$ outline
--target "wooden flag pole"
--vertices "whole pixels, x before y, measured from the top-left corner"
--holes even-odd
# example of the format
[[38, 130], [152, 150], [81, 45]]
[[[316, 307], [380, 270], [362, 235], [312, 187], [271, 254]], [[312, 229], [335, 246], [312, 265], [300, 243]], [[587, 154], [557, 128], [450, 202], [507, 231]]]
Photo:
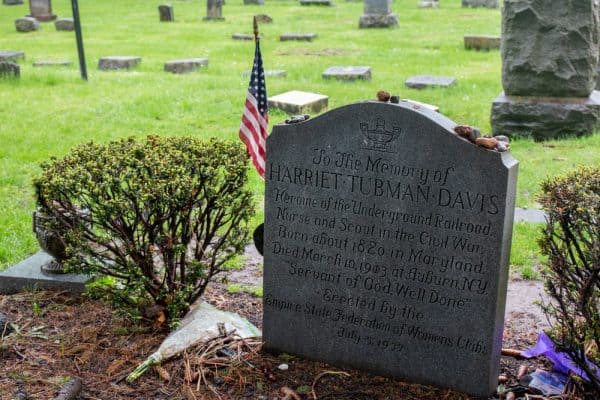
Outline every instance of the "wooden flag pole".
[[259, 34], [258, 30], [258, 26], [256, 16], [254, 16], [253, 19], [253, 30], [255, 42], [259, 41], [258, 40], [258, 36]]

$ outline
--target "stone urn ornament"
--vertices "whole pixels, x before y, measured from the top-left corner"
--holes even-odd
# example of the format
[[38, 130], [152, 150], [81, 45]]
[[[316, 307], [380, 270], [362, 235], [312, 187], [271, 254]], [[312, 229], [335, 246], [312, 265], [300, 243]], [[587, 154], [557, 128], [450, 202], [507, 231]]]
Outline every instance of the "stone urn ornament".
[[[66, 228], [51, 229], [50, 226], [56, 226], [56, 217], [45, 213], [39, 208], [33, 212], [33, 229], [40, 247], [47, 253], [54, 258], [40, 267], [43, 272], [54, 274], [62, 274], [66, 273], [63, 264], [67, 257], [66, 250], [66, 244], [64, 238], [67, 232]], [[83, 211], [76, 217], [84, 219], [89, 216], [89, 212]]]

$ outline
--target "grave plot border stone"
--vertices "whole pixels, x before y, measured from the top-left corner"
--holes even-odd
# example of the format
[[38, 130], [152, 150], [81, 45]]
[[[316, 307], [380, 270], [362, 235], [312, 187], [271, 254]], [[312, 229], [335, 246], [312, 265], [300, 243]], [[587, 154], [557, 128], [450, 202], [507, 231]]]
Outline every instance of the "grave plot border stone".
[[416, 89], [435, 88], [439, 87], [442, 88], [447, 88], [456, 85], [456, 78], [448, 76], [417, 75], [417, 76], [410, 77], [405, 81], [405, 85], [410, 88]]
[[141, 57], [135, 56], [106, 56], [99, 59], [98, 64], [98, 69], [107, 71], [110, 70], [127, 70], [132, 69], [138, 66], [141, 62]]
[[40, 60], [32, 63], [33, 68], [34, 67], [68, 67], [73, 65], [73, 61], [58, 61], [44, 60]]
[[5, 50], [0, 50], [0, 61], [6, 61], [17, 62], [18, 59], [25, 59], [25, 54], [23, 51]]
[[367, 66], [333, 66], [328, 68], [323, 72], [322, 77], [325, 79], [332, 79], [352, 81], [353, 80], [371, 80], [371, 68]]
[[311, 42], [318, 37], [318, 34], [314, 33], [284, 33], [280, 35], [280, 41], [306, 41]]
[[[413, 382], [446, 387], [486, 398], [496, 390], [500, 361], [518, 162], [509, 154], [477, 147], [454, 133], [455, 123], [440, 114], [408, 105], [368, 102], [342, 107], [301, 123], [275, 126], [267, 139], [265, 187], [264, 310], [263, 337], [265, 349], [352, 367]], [[454, 247], [453, 240], [466, 240], [475, 247]]]
[[50, 274], [42, 272], [40, 267], [52, 259], [52, 257], [46, 253], [41, 251], [0, 273], [0, 294], [14, 294], [33, 287], [42, 290], [60, 290], [74, 292], [81, 292], [85, 291], [85, 284], [94, 280], [91, 276], [79, 274]]
[[205, 57], [206, 58], [199, 58], [181, 59], [173, 60], [165, 62], [164, 67], [164, 71], [176, 74], [182, 74], [192, 72], [197, 70], [203, 67], [207, 67], [209, 63], [209, 59]]

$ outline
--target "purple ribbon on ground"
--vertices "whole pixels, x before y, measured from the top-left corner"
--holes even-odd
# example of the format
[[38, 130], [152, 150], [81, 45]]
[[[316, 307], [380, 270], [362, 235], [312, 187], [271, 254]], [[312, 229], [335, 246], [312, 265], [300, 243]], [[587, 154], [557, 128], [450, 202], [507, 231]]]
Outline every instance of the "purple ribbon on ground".
[[[552, 341], [545, 332], [540, 332], [538, 338], [537, 344], [529, 349], [521, 352], [521, 355], [526, 358], [531, 358], [543, 354], [554, 364], [554, 368], [558, 371], [568, 375], [570, 371], [589, 381], [590, 380], [587, 374], [573, 362], [568, 354], [558, 351]], [[595, 371], [595, 375], [600, 379], [600, 369], [587, 359], [586, 361], [592, 370]]]

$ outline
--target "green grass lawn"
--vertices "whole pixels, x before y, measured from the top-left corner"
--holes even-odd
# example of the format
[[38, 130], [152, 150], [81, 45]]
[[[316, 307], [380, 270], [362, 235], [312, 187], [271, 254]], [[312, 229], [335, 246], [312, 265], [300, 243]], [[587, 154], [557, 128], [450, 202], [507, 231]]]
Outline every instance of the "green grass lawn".
[[[80, 0], [89, 82], [80, 80], [74, 32], [56, 32], [53, 23], [43, 23], [40, 31], [25, 34], [16, 32], [13, 20], [28, 13], [28, 6], [0, 6], [0, 50], [23, 50], [27, 56], [21, 63], [21, 80], [0, 80], [0, 270], [36, 251], [37, 245], [31, 230], [31, 215], [34, 205], [31, 180], [39, 171], [38, 163], [52, 156], [62, 156], [74, 145], [91, 140], [101, 142], [128, 136], [144, 136], [150, 133], [171, 135], [218, 136], [236, 141], [248, 78], [242, 74], [251, 68], [254, 43], [231, 40], [232, 33], [251, 33], [253, 14], [265, 13], [273, 17], [274, 23], [260, 25], [265, 69], [286, 69], [288, 77], [267, 79], [267, 88], [270, 96], [289, 90], [304, 90], [328, 95], [330, 108], [373, 98], [378, 90], [383, 89], [400, 96], [438, 105], [441, 111], [456, 122], [478, 126], [488, 133], [491, 102], [501, 92], [499, 51], [477, 52], [463, 50], [463, 34], [500, 34], [500, 10], [460, 8], [460, 0], [444, 0], [439, 9], [418, 9], [418, 0], [394, 0], [393, 9], [401, 19], [397, 29], [357, 29], [364, 3], [339, 0], [335, 7], [303, 7], [293, 0], [267, 0], [264, 6], [244, 6], [242, 0], [228, 0], [223, 10], [224, 22], [203, 22], [207, 2], [196, 0], [173, 0], [176, 23], [159, 23], [158, 2], [143, 0], [118, 0], [92, 1]], [[539, 181], [576, 165], [600, 163], [600, 134], [589, 137], [541, 144], [525, 140], [514, 141], [511, 149], [520, 163], [517, 206], [534, 207]], [[371, 65], [372, 81], [350, 83], [323, 80], [320, 75], [327, 67], [336, 65]], [[459, 79], [456, 87], [444, 90], [413, 90], [405, 88], [404, 79], [417, 74], [452, 75]], [[97, 70], [98, 58], [109, 55], [134, 55], [143, 57], [141, 66], [132, 72], [102, 72]], [[193, 74], [173, 75], [162, 71], [164, 62], [173, 59], [206, 56], [211, 60], [208, 68]], [[529, 266], [539, 258], [531, 248], [533, 229], [515, 229], [515, 242], [518, 255], [512, 257], [514, 265]], [[315, 32], [320, 36], [313, 42], [278, 42], [278, 35], [286, 32]], [[32, 68], [32, 62], [39, 60], [72, 60], [74, 65], [66, 68]], [[60, 17], [71, 17], [70, 0], [53, 0], [53, 10]], [[251, 183], [260, 208], [263, 189], [261, 180], [252, 172]], [[286, 116], [273, 110], [270, 114], [271, 124], [282, 122]]]

